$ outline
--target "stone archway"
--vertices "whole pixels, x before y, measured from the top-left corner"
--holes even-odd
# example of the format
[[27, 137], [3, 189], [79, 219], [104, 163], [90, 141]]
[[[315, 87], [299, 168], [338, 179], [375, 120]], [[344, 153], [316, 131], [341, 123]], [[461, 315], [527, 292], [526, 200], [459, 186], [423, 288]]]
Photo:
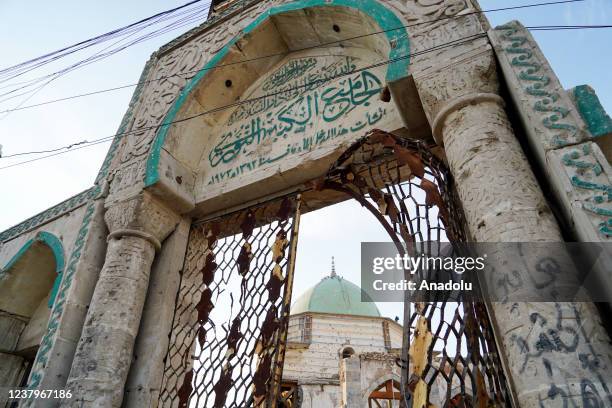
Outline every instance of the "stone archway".
[[[376, 125], [392, 130], [403, 127], [400, 115], [393, 104], [381, 102], [378, 97], [387, 84], [407, 76], [410, 52], [408, 36], [402, 21], [381, 3], [371, 0], [356, 2], [341, 0], [332, 1], [308, 0], [285, 4], [272, 8], [248, 25], [239, 35], [232, 39], [187, 83], [165, 117], [163, 123], [180, 122], [159, 127], [147, 160], [145, 186], [170, 201], [181, 210], [200, 215], [286, 189], [323, 174], [332, 161], [339, 144], [354, 141]], [[346, 90], [352, 85], [350, 101], [331, 94]], [[251, 64], [241, 63], [256, 55], [269, 55]], [[366, 69], [372, 62], [389, 60], [390, 64]], [[312, 110], [312, 119], [303, 119], [303, 109]], [[364, 29], [381, 35], [360, 36]], [[194, 113], [203, 111], [207, 114], [193, 120]], [[301, 137], [305, 130], [312, 137], [309, 141]], [[221, 192], [224, 197], [221, 203], [217, 198]], [[348, 38], [339, 45], [338, 38]]]
[[[323, 178], [312, 182], [311, 190], [296, 196], [295, 193], [222, 216], [203, 220], [193, 225], [175, 309], [159, 402], [163, 406], [185, 405], [191, 403], [219, 406], [239, 406], [251, 403], [255, 406], [273, 406], [281, 382], [286, 338], [301, 208], [330, 200], [329, 191], [355, 199], [375, 216], [401, 252], [415, 242], [439, 242], [447, 237], [453, 241], [464, 241], [461, 209], [457, 207], [449, 174], [443, 163], [421, 142], [407, 140], [382, 131], [374, 131], [345, 149]], [[432, 396], [433, 381], [452, 382], [454, 374], [448, 376], [433, 349], [442, 350], [447, 366], [454, 367], [465, 363], [472, 375], [484, 378], [465, 392], [477, 396], [480, 404], [496, 402], [503, 406], [507, 401], [507, 390], [494, 340], [486, 341], [479, 330], [491, 330], [489, 319], [473, 305], [460, 299], [444, 299], [420, 302], [416, 307], [405, 308], [402, 354], [391, 358], [390, 364], [401, 368], [402, 378], [390, 382], [391, 389], [398, 389], [405, 398], [425, 403]], [[463, 353], [450, 356], [445, 352], [455, 344], [465, 342], [468, 336], [475, 339]], [[447, 308], [452, 316], [465, 316], [459, 322], [446, 320], [436, 312]], [[445, 390], [440, 398], [447, 402], [452, 396]], [[384, 398], [386, 388], [372, 398]], [[448, 327], [458, 325], [462, 329], [448, 332]], [[479, 325], [469, 324], [476, 319]], [[438, 334], [432, 342], [432, 333]]]
[[[49, 232], [41, 231], [23, 245], [0, 271], [0, 323], [3, 329], [3, 349], [0, 355], [0, 364], [3, 368], [0, 384], [5, 387], [19, 387], [27, 377], [33, 360], [40, 345], [61, 280], [65, 262], [63, 245], [57, 237]], [[4, 402], [1, 396], [0, 403]]]
[[[112, 323], [87, 320], [82, 332], [98, 342], [80, 341], [68, 384], [77, 390], [78, 397], [74, 403], [99, 399], [119, 405], [123, 397], [123, 389], [136, 336], [156, 250], [164, 249], [162, 243], [177, 226], [181, 215], [189, 221], [201, 222], [251, 205], [258, 200], [271, 200], [303, 188], [308, 180], [325, 174], [328, 166], [343, 149], [371, 128], [361, 128], [345, 140], [346, 146], [336, 145], [310, 160], [295, 159], [285, 167], [276, 162], [263, 167], [256, 177], [243, 178], [244, 183], [216, 185], [201, 182], [209, 175], [200, 164], [217, 147], [224, 151], [222, 126], [230, 121], [216, 106], [231, 105], [256, 87], [256, 76], [269, 76], [285, 66], [280, 59], [230, 78], [219, 75], [218, 65], [230, 64], [239, 71], [241, 60], [281, 49], [276, 41], [261, 41], [267, 30], [278, 30], [265, 22], [277, 17], [310, 17], [308, 10], [321, 9], [311, 17], [325, 17], [325, 10], [350, 7], [348, 0], [316, 1], [276, 6], [261, 2], [254, 15], [240, 14], [246, 23], [236, 24], [237, 30], [247, 28], [246, 35], [235, 37], [223, 48], [208, 48], [209, 61], [196, 80], [160, 86], [141, 98], [135, 94], [136, 115], [129, 111], [121, 128], [130, 128], [131, 136], [113, 144], [100, 176], [101, 181], [113, 166], [109, 197], [105, 198], [108, 210], [106, 220], [110, 230], [108, 251], [88, 316], [101, 316], [119, 309], [133, 310], [133, 316], [117, 315]], [[560, 241], [561, 233], [515, 136], [500, 93], [494, 54], [482, 31], [489, 28], [471, 12], [440, 25], [438, 19], [456, 15], [466, 9], [460, 2], [410, 1], [403, 18], [428, 24], [420, 33], [412, 35], [425, 49], [443, 45], [438, 39], [462, 40], [463, 45], [423, 59], [409, 84], [417, 109], [421, 109], [433, 131], [434, 139], [444, 151], [453, 175], [460, 181], [457, 191], [465, 211], [468, 232], [475, 241], [531, 240]], [[159, 58], [153, 58], [155, 69], [149, 78], [180, 71], [184, 55], [199, 47], [181, 47], [196, 36], [187, 36], [166, 47]], [[520, 402], [530, 407], [546, 392], [535, 386], [547, 371], [539, 366], [538, 374], [523, 374], [520, 365], [513, 361], [508, 366], [513, 381], [520, 386]], [[112, 309], [104, 304], [112, 285], [123, 288], [131, 276], [138, 276], [138, 286], [128, 288]], [[502, 333], [509, 333], [513, 312], [499, 307], [493, 312]], [[386, 76], [400, 118], [412, 117], [413, 107], [395, 97], [392, 80], [400, 79]], [[88, 373], [89, 360], [120, 370], [111, 379], [104, 377], [103, 369]], [[499, 340], [506, 353], [519, 355], [521, 345], [508, 336]], [[517, 311], [523, 332], [529, 335], [529, 310], [525, 307]], [[330, 39], [334, 39], [335, 25], [331, 20], [323, 18], [317, 21]], [[149, 401], [157, 388], [145, 386], [137, 379], [133, 390], [145, 389], [141, 396]], [[119, 352], [113, 353], [101, 339], [112, 334], [116, 326], [120, 335], [112, 345]], [[554, 391], [565, 374], [558, 370], [545, 381]], [[187, 126], [188, 119], [203, 112], [210, 112], [199, 126]], [[398, 44], [388, 41], [383, 43], [385, 59]], [[224, 171], [242, 176], [244, 162]], [[420, 310], [415, 318], [426, 326], [427, 310]], [[340, 199], [336, 196], [313, 204], [311, 209]], [[577, 370], [571, 381], [583, 379], [585, 370]], [[233, 144], [240, 153], [247, 143], [241, 141]], [[358, 12], [359, 21], [373, 21], [364, 13]], [[156, 381], [155, 376], [147, 372], [147, 385]], [[137, 258], [141, 261], [127, 266], [126, 258]], [[606, 350], [603, 340], [591, 350]], [[121, 157], [114, 159], [114, 150], [122, 147]], [[554, 354], [562, 362], [571, 361], [565, 355]], [[112, 269], [117, 265], [123, 274], [118, 277]], [[180, 51], [164, 59], [173, 47]], [[284, 48], [285, 51], [298, 51], [300, 46]], [[470, 315], [482, 312], [470, 306]], [[383, 130], [393, 131], [393, 124], [387, 124]], [[462, 33], [474, 34], [465, 42]], [[214, 28], [227, 31], [230, 24]], [[199, 70], [203, 58], [193, 63]], [[427, 329], [421, 341], [427, 345]], [[419, 361], [419, 369], [425, 369], [425, 361]], [[254, 20], [258, 23], [254, 27], [247, 22]], [[426, 395], [421, 384], [419, 395]], [[587, 315], [575, 319], [587, 321]], [[354, 4], [371, 4], [366, 0]], [[367, 51], [379, 52], [375, 46]]]

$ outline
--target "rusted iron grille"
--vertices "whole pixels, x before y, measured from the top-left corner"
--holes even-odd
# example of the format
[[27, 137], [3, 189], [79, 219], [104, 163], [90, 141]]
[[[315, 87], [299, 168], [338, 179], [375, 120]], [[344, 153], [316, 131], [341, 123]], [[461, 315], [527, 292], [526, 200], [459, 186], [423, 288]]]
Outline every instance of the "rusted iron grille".
[[299, 201], [295, 198], [286, 198], [280, 201], [245, 210], [192, 228], [179, 289], [160, 395], [160, 407], [267, 407], [279, 394], [293, 275], [293, 259], [299, 219]]
[[[378, 219], [402, 254], [405, 248], [421, 248], [413, 254], [425, 253], [431, 256], [441, 255], [440, 241], [462, 242], [466, 240], [462, 211], [452, 189], [452, 180], [446, 166], [421, 142], [397, 137], [391, 134], [376, 130], [350, 147], [332, 166], [325, 179], [316, 183], [316, 189], [331, 189], [345, 193], [356, 199]], [[432, 406], [441, 407], [484, 407], [508, 405], [507, 388], [487, 311], [484, 304], [467, 302], [459, 294], [422, 303], [406, 297], [404, 311], [404, 337], [401, 357], [398, 362], [402, 368], [402, 405], [420, 408]]]

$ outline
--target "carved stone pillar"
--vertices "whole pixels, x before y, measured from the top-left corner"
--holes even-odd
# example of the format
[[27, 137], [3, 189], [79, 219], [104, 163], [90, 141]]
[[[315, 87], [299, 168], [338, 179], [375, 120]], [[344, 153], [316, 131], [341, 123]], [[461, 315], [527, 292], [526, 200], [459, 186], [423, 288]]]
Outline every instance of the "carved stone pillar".
[[[563, 241], [560, 230], [517, 139], [504, 109], [504, 102], [498, 94], [498, 85], [494, 56], [487, 45], [463, 59], [455, 60], [442, 70], [413, 75], [437, 143], [444, 146], [449, 165], [456, 181], [458, 193], [463, 205], [471, 237], [477, 242], [554, 242]], [[598, 313], [592, 303], [533, 303], [508, 302], [491, 304], [497, 337], [517, 402], [522, 407], [559, 406], [585, 406], [591, 400], [596, 407], [610, 405], [608, 386], [612, 381], [612, 352], [607, 335], [601, 326]]]
[[160, 249], [161, 242], [177, 225], [179, 217], [146, 192], [128, 200], [112, 204], [106, 213], [105, 220], [109, 228], [108, 247], [104, 264], [95, 289], [75, 355], [66, 387], [73, 391], [73, 397], [63, 401], [62, 406], [90, 406], [119, 407], [122, 401], [124, 385], [132, 359], [132, 352], [147, 292], [150, 271], [156, 250]]

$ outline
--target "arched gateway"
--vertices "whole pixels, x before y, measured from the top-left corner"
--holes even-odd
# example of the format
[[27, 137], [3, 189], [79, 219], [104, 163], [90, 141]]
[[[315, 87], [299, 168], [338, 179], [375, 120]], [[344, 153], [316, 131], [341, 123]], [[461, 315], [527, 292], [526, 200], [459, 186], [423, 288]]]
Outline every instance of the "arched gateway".
[[[288, 337], [295, 262], [301, 214], [348, 199], [357, 200], [380, 224], [400, 253], [427, 245], [428, 255], [440, 249], [439, 242], [562, 242], [566, 236], [585, 242], [610, 242], [612, 226], [609, 147], [612, 124], [588, 86], [564, 90], [528, 32], [517, 21], [491, 30], [475, 0], [349, 0], [251, 1], [215, 1], [209, 21], [164, 46], [150, 58], [93, 188], [0, 234], [0, 265], [6, 264], [28, 240], [46, 229], [59, 235], [68, 255], [46, 311], [34, 312], [45, 319], [35, 359], [18, 351], [19, 336], [1, 350], [3, 386], [72, 390], [71, 399], [21, 401], [22, 406], [82, 406], [245, 407], [308, 406], [300, 380], [283, 372], [288, 347], [308, 349], [315, 337], [312, 309], [299, 314], [299, 337]], [[593, 302], [481, 302], [457, 296], [432, 299], [406, 299], [400, 323], [381, 321], [376, 353], [346, 343], [334, 351], [339, 365], [337, 406], [471, 407], [610, 406], [611, 347]], [[0, 325], [8, 327], [34, 316], [2, 306]], [[10, 268], [0, 274], [0, 290], [10, 289]], [[41, 296], [25, 291], [24, 295], [38, 306]], [[500, 273], [499, 282], [512, 278]]]

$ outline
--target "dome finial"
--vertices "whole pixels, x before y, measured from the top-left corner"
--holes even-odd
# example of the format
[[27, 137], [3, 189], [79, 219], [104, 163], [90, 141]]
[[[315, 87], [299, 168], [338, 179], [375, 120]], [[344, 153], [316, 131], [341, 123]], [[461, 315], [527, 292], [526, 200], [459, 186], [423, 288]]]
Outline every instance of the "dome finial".
[[335, 261], [334, 256], [332, 256], [331, 265], [331, 272], [330, 277], [336, 277], [335, 265]]

